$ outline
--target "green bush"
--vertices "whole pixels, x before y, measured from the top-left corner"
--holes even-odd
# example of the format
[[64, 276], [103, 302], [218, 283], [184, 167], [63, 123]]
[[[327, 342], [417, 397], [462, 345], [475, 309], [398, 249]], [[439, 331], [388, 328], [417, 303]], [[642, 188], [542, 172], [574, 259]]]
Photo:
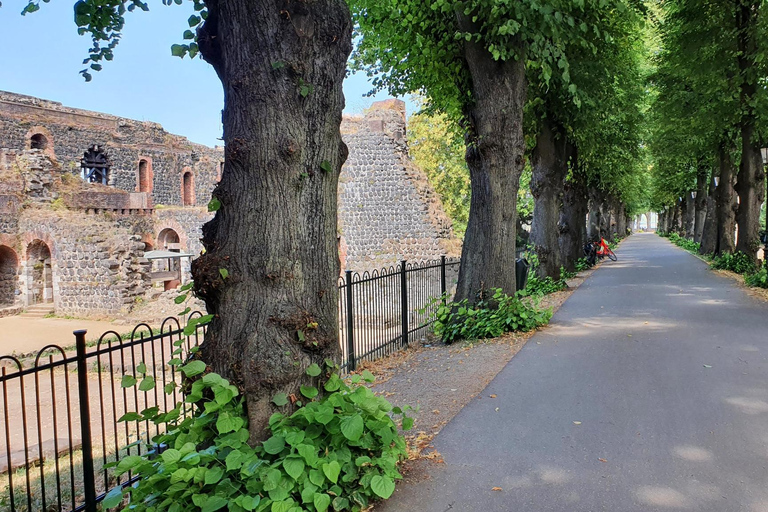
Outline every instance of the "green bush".
[[765, 266], [761, 266], [758, 270], [752, 273], [745, 275], [745, 282], [748, 286], [753, 287], [768, 288], [768, 271]]
[[732, 271], [739, 274], [753, 274], [756, 270], [753, 259], [748, 255], [740, 251], [733, 253], [726, 253], [715, 257], [710, 265], [714, 269]]
[[694, 253], [698, 253], [700, 248], [700, 243], [694, 242], [693, 240], [683, 237], [679, 236], [678, 234], [673, 232], [668, 235], [669, 240], [676, 245], [690, 252]]
[[528, 278], [525, 289], [519, 293], [523, 296], [544, 295], [552, 293], [565, 289], [567, 286], [563, 279], [554, 280], [550, 275], [545, 278], [539, 278], [535, 273], [531, 273]]
[[552, 315], [551, 309], [542, 310], [535, 304], [522, 300], [518, 296], [512, 297], [505, 294], [499, 289], [495, 289], [490, 300], [482, 300], [471, 306], [466, 298], [462, 301], [445, 304], [440, 303], [434, 311], [433, 316], [434, 322], [433, 327], [434, 331], [444, 342], [449, 344], [462, 339], [470, 340], [497, 337], [505, 332], [514, 331], [520, 331], [527, 332], [539, 326], [547, 324]]
[[576, 272], [581, 272], [589, 269], [591, 266], [588, 261], [586, 257], [583, 257], [578, 259], [575, 263], [575, 268]]
[[[307, 374], [324, 382], [325, 395], [318, 400], [318, 387], [301, 386], [301, 394], [306, 403], [289, 416], [275, 412], [268, 422], [272, 436], [254, 447], [250, 446], [244, 400], [236, 387], [214, 372], [204, 375], [205, 363], [194, 361], [181, 368], [187, 378], [196, 377], [184, 402], [167, 413], [159, 413], [156, 407], [123, 416], [122, 421], [149, 421], [165, 426], [167, 432], [153, 438], [154, 445], [168, 447], [156, 457], [129, 455], [114, 464], [119, 474], [130, 472], [140, 477], [138, 483], [123, 490], [119, 486], [109, 492], [103, 503], [104, 508], [115, 508], [128, 498], [131, 511], [212, 512], [217, 510], [287, 512], [359, 511], [367, 508], [373, 500], [389, 498], [399, 477], [398, 464], [406, 455], [406, 444], [391, 416], [403, 415], [403, 429], [411, 428], [412, 420], [382, 397], [377, 397], [359, 381], [373, 381], [371, 372], [352, 376], [350, 385], [339, 377], [332, 362], [327, 361], [325, 372], [315, 363], [307, 369]], [[288, 396], [280, 393], [272, 399], [276, 406], [288, 405]], [[147, 376], [142, 376], [140, 390], [151, 389]], [[181, 418], [182, 408], [194, 408], [192, 416]], [[136, 385], [128, 379], [124, 387]], [[165, 392], [173, 392], [172, 385]]]

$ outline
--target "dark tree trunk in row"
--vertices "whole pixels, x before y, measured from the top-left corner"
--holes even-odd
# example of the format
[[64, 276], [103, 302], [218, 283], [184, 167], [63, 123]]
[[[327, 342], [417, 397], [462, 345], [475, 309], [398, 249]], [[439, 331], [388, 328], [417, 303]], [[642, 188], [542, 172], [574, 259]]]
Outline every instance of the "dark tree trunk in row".
[[[469, 299], [472, 303], [484, 289], [499, 288], [511, 296], [515, 291], [516, 206], [519, 180], [524, 164], [523, 110], [526, 99], [527, 88], [524, 59], [501, 61], [494, 60], [483, 44], [468, 40], [464, 45], [464, 55], [472, 81], [472, 93], [475, 103], [466, 114], [469, 125], [466, 137], [467, 146], [466, 159], [470, 173], [471, 187], [471, 200], [468, 224], [464, 240], [456, 296], [456, 300]], [[460, 28], [469, 32], [475, 31], [471, 18], [460, 11], [457, 15]]]
[[684, 236], [689, 239], [693, 239], [695, 232], [695, 204], [690, 192], [686, 192], [682, 202], [683, 216], [684, 227], [683, 225]]
[[606, 199], [604, 198], [601, 202], [599, 207], [600, 213], [600, 224], [599, 228], [600, 238], [611, 239], [611, 232], [610, 234], [612, 217], [611, 212], [611, 203], [610, 199]]
[[[344, 103], [342, 88], [351, 42], [352, 23], [349, 10], [344, 0], [316, 0], [308, 3], [258, 0], [206, 0], [209, 14], [198, 35], [202, 56], [213, 66], [223, 85], [225, 101], [223, 120], [226, 166], [214, 193], [222, 205], [213, 219], [202, 228], [205, 254], [193, 263], [195, 289], [214, 316], [202, 347], [202, 358], [211, 368], [242, 388], [246, 400], [252, 441], [263, 439], [270, 415], [277, 409], [270, 402], [277, 392], [299, 394], [299, 385], [312, 383], [304, 369], [327, 358], [339, 361], [337, 286], [340, 267], [336, 243], [338, 175], [348, 153], [339, 133]], [[313, 91], [303, 96], [301, 84], [311, 84]], [[226, 269], [229, 277], [221, 278], [220, 269]], [[300, 341], [298, 330], [305, 332]]]
[[588, 193], [588, 213], [587, 236], [589, 241], [594, 241], [599, 240], [600, 236], [601, 215], [600, 204], [600, 192], [595, 188], [590, 186]]
[[586, 179], [579, 167], [577, 153], [575, 147], [571, 146], [569, 153], [573, 172], [564, 185], [563, 206], [560, 217], [559, 224], [560, 237], [559, 242], [562, 263], [569, 272], [575, 270], [575, 262], [584, 255], [583, 248], [587, 240], [587, 226], [585, 220], [588, 213], [588, 203]]
[[717, 203], [715, 195], [716, 194], [715, 177], [719, 175], [719, 171], [713, 171], [712, 176], [709, 181], [708, 190], [706, 197], [706, 213], [701, 240], [700, 254], [711, 254], [715, 253], [717, 246], [718, 230], [717, 226], [718, 222]]
[[667, 210], [664, 210], [658, 213], [657, 228], [657, 232], [664, 233], [666, 234], [668, 232], [667, 227]]
[[671, 219], [669, 232], [674, 232], [681, 236], [681, 217], [682, 215], [680, 202], [676, 202], [675, 206], [671, 209]]
[[736, 209], [737, 207], [736, 196], [733, 184], [734, 181], [735, 169], [730, 153], [724, 145], [721, 145], [718, 152], [719, 174], [719, 182], [716, 193], [717, 207], [717, 241], [715, 250], [715, 254], [730, 253], [734, 252], [735, 246]]
[[708, 166], [704, 160], [698, 162], [697, 175], [697, 183], [695, 203], [694, 238], [695, 243], [701, 243], [707, 214], [708, 182], [707, 178], [709, 173]]
[[761, 2], [757, 0], [740, 0], [737, 4], [737, 30], [738, 52], [737, 60], [741, 76], [740, 95], [740, 105], [742, 110], [740, 123], [741, 147], [741, 156], [736, 187], [740, 202], [737, 210], [738, 238], [736, 249], [750, 255], [755, 261], [760, 244], [759, 236], [760, 226], [759, 219], [761, 206], [765, 193], [764, 186], [765, 174], [763, 168], [758, 137], [756, 132], [757, 114], [755, 106], [758, 82], [757, 63], [754, 58], [758, 51], [756, 37], [761, 9]]
[[533, 217], [530, 238], [539, 261], [538, 274], [543, 278], [548, 276], [557, 279], [560, 274], [560, 267], [564, 265], [559, 248], [558, 224], [561, 210], [563, 187], [568, 168], [565, 134], [548, 119], [544, 119], [541, 124], [540, 131], [536, 139], [536, 145], [532, 153], [532, 174], [530, 187], [534, 202]]
[[616, 234], [620, 237], [627, 237], [627, 218], [625, 205], [620, 201], [617, 213], [616, 226]]

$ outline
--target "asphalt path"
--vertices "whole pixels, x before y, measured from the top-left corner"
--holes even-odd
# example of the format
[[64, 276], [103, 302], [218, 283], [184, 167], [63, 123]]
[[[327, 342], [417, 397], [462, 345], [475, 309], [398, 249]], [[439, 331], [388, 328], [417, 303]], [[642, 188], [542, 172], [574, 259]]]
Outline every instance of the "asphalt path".
[[654, 234], [636, 234], [624, 241], [617, 250], [619, 262], [606, 262], [576, 290], [555, 315], [549, 327], [537, 333], [492, 382], [443, 429], [434, 442], [446, 464], [428, 464], [428, 478], [400, 485], [393, 497], [376, 511], [458, 512], [531, 511], [573, 512], [602, 511], [621, 512], [686, 510], [728, 512], [768, 512], [768, 304], [751, 297], [729, 279], [710, 271], [705, 263]]

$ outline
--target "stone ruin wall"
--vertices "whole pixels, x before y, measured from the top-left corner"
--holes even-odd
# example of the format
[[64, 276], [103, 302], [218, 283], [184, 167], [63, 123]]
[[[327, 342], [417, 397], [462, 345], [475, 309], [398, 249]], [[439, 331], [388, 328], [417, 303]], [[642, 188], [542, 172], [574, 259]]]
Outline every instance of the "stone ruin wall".
[[[170, 228], [178, 234], [182, 252], [201, 253], [202, 225], [213, 216], [205, 208], [222, 169], [223, 150], [194, 144], [181, 137], [166, 133], [159, 125], [65, 107], [57, 103], [0, 91], [0, 308], [8, 305], [9, 288], [15, 288], [14, 306], [28, 304], [32, 271], [27, 253], [31, 243], [38, 239], [51, 249], [53, 307], [58, 315], [114, 317], [154, 294], [150, 276], [150, 263], [142, 256], [147, 246], [158, 250], [161, 233]], [[418, 261], [460, 254], [460, 242], [452, 235], [451, 224], [424, 174], [408, 159], [404, 104], [396, 100], [376, 103], [364, 117], [344, 117], [342, 135], [349, 148], [349, 158], [339, 177], [339, 239], [342, 267], [360, 271], [392, 265], [402, 259]], [[82, 153], [97, 143], [110, 158], [110, 187], [84, 183], [79, 176]], [[190, 170], [194, 174], [195, 206], [182, 206], [182, 175]], [[139, 162], [148, 162], [151, 188], [139, 184]], [[42, 134], [49, 143], [45, 149], [30, 149], [32, 135]], [[182, 259], [182, 270], [189, 271], [189, 259]]]
[[339, 187], [339, 231], [343, 267], [357, 271], [379, 269], [393, 265], [404, 259], [412, 262], [438, 259], [443, 255], [456, 258], [461, 252], [460, 242], [453, 234], [451, 221], [444, 211], [438, 195], [434, 192], [424, 172], [413, 164], [408, 154], [405, 112], [405, 103], [399, 100], [376, 102], [364, 117], [347, 117], [342, 124], [342, 136], [349, 149], [349, 157], [341, 172]]

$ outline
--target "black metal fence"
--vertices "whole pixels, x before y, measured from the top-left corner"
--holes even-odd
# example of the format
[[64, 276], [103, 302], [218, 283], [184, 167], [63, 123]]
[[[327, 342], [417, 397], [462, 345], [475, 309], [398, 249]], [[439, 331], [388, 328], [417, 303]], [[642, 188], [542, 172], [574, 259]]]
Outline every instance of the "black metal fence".
[[[173, 357], [185, 358], [203, 339], [206, 324], [198, 323], [193, 334], [187, 336], [179, 319], [170, 317], [155, 332], [148, 324], [140, 324], [126, 337], [112, 330], [88, 344], [85, 331], [75, 331], [73, 347], [49, 345], [30, 357], [0, 356], [0, 390], [2, 402], [0, 440], [0, 510], [21, 511], [94, 511], [109, 489], [118, 484], [130, 485], [131, 474], [118, 477], [108, 464], [125, 456], [143, 454], [160, 427], [148, 421], [119, 421], [124, 415], [157, 406], [163, 411], [172, 408], [182, 397], [177, 387], [182, 377], [166, 363]], [[455, 291], [460, 261], [443, 257], [439, 260], [420, 263], [402, 262], [396, 266], [372, 272], [348, 272], [339, 282], [339, 320], [344, 370], [353, 371], [361, 361], [377, 359], [398, 350], [425, 334], [431, 322], [430, 314], [436, 305], [433, 299]], [[149, 378], [156, 384], [147, 391], [131, 383]], [[189, 318], [200, 317], [201, 313], [193, 313]], [[169, 395], [163, 391], [170, 384]]]
[[[33, 357], [26, 358], [11, 356], [0, 357], [0, 391], [2, 395], [2, 427], [4, 446], [0, 458], [0, 509], [15, 511], [94, 511], [108, 490], [118, 484], [127, 485], [131, 480], [130, 474], [118, 478], [107, 464], [125, 456], [145, 453], [149, 439], [160, 432], [159, 427], [147, 421], [117, 421], [124, 415], [156, 406], [169, 410], [180, 400], [180, 393], [177, 388], [182, 376], [166, 363], [173, 357], [184, 358], [202, 339], [206, 325], [198, 324], [194, 333], [187, 337], [178, 318], [167, 318], [156, 333], [146, 324], [137, 325], [128, 338], [110, 330], [93, 343], [86, 343], [86, 331], [74, 331], [74, 346], [67, 348], [56, 345], [46, 346]], [[132, 381], [150, 379], [157, 384], [148, 392], [127, 384]], [[199, 317], [201, 313], [193, 313], [189, 318]], [[168, 394], [163, 388], [170, 385]]]
[[424, 334], [432, 323], [430, 316], [436, 306], [433, 300], [446, 293], [452, 294], [455, 290], [460, 260], [443, 257], [439, 260], [416, 263], [401, 261], [398, 265], [377, 271], [359, 273], [346, 270], [345, 276], [339, 280], [340, 335], [344, 365], [347, 370], [353, 371], [361, 361], [377, 359], [407, 346], [409, 342]]

